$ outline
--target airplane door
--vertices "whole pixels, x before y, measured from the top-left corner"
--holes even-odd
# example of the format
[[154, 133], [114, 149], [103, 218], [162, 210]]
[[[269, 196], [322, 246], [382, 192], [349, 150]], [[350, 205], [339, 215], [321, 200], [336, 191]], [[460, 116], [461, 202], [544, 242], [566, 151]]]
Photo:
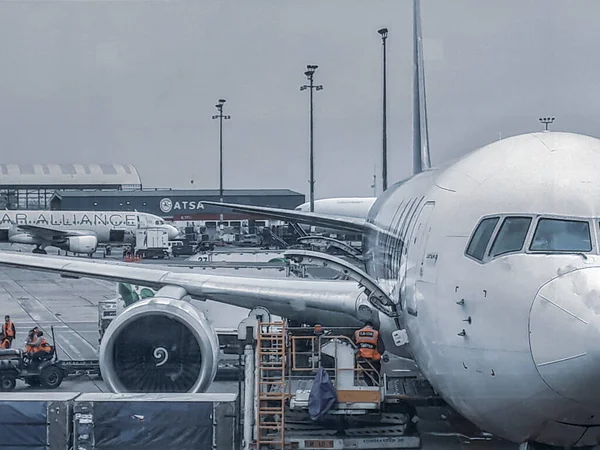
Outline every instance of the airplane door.
[[139, 229], [143, 229], [148, 228], [147, 217], [141, 214], [137, 214], [137, 228]]
[[410, 314], [416, 316], [417, 314], [417, 294], [416, 290], [417, 282], [423, 278], [426, 246], [429, 235], [430, 227], [430, 218], [436, 202], [426, 202], [422, 208], [416, 220], [416, 224], [413, 229], [411, 234], [407, 241], [406, 271], [403, 281], [404, 287], [401, 292], [405, 310]]

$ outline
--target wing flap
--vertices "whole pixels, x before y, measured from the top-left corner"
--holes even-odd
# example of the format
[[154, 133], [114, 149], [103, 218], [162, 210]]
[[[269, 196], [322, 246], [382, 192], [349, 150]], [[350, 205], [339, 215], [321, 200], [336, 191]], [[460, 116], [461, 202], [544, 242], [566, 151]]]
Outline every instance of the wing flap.
[[273, 314], [299, 320], [308, 323], [319, 323], [330, 326], [352, 326], [358, 323], [357, 302], [362, 292], [357, 282], [303, 280], [294, 278], [286, 279], [250, 278], [219, 275], [209, 275], [190, 272], [173, 272], [162, 266], [157, 265], [142, 267], [132, 264], [106, 262], [21, 254], [14, 252], [0, 252], [0, 266], [13, 267], [61, 274], [66, 277], [92, 278], [118, 282], [124, 282], [159, 289], [165, 286], [179, 286], [185, 289], [191, 297], [200, 300], [206, 299], [250, 309], [259, 306], [265, 307]]
[[366, 228], [366, 221], [363, 219], [330, 215], [311, 212], [307, 212], [267, 207], [233, 204], [207, 201], [203, 201], [202, 204], [223, 208], [231, 209], [235, 211], [259, 215], [274, 218], [280, 220], [290, 221], [328, 228], [338, 229], [344, 231], [363, 233]]

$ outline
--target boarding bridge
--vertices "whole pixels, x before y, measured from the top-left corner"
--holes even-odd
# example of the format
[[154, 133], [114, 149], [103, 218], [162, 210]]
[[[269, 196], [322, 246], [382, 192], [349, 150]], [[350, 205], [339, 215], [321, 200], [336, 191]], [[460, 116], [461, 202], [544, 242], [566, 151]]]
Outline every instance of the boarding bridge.
[[[269, 314], [263, 314], [267, 321], [252, 319], [252, 311], [249, 320], [254, 320], [255, 340], [252, 348], [248, 339], [249, 322], [240, 324], [240, 339], [246, 339], [245, 362], [245, 449], [269, 450], [295, 448], [300, 449], [345, 448], [378, 449], [384, 448], [407, 449], [420, 449], [420, 439], [417, 434], [412, 406], [397, 397], [391, 402], [386, 401], [389, 383], [388, 377], [380, 372], [368, 361], [357, 358], [357, 349], [351, 337], [355, 330], [350, 328], [288, 327], [286, 321], [270, 322]], [[315, 376], [321, 368], [326, 372], [335, 390], [337, 401], [316, 419], [308, 412]]]

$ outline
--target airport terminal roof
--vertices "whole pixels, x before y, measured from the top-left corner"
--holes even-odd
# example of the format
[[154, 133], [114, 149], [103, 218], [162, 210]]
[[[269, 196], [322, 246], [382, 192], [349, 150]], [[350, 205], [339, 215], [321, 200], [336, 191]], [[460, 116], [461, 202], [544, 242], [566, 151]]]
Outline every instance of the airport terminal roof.
[[[92, 195], [95, 197], [112, 197], [116, 196], [137, 197], [162, 197], [166, 196], [179, 197], [196, 197], [200, 196], [205, 197], [219, 197], [219, 189], [192, 189], [188, 190], [162, 189], [156, 189], [147, 189], [123, 192], [95, 191], [93, 193], [77, 191], [60, 191], [55, 193], [55, 197], [88, 197]], [[255, 196], [297, 196], [303, 194], [287, 189], [224, 189], [223, 194], [228, 197]]]
[[0, 164], [0, 188], [48, 187], [57, 188], [83, 188], [87, 187], [100, 188], [109, 186], [118, 187], [141, 187], [141, 181], [138, 171], [133, 165], [109, 164]]

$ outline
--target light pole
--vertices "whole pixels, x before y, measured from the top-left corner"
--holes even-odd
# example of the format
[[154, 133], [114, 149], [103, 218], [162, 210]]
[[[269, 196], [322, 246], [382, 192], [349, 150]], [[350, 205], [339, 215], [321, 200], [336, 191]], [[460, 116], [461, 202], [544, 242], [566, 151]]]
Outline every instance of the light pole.
[[387, 57], [386, 53], [386, 43], [388, 32], [388, 28], [383, 28], [377, 31], [382, 36], [383, 58], [383, 86], [382, 117], [382, 183], [383, 191], [387, 190], [387, 91], [386, 74], [387, 70], [386, 65], [386, 61]]
[[544, 124], [545, 124], [545, 131], [548, 131], [548, 128], [549, 124], [553, 123], [555, 119], [554, 117], [542, 117], [544, 118], [539, 118], [539, 121]]
[[[219, 154], [220, 166], [219, 177], [220, 183], [219, 188], [220, 198], [220, 202], [223, 203], [223, 119], [229, 119], [232, 117], [228, 115], [223, 115], [223, 107], [226, 100], [224, 99], [219, 99], [218, 104], [214, 105], [220, 113], [217, 115], [213, 115], [211, 119], [219, 119]], [[223, 226], [222, 225], [223, 219], [223, 213], [221, 213], [219, 227]]]
[[310, 161], [310, 211], [314, 213], [314, 163], [313, 140], [313, 90], [315, 89], [318, 91], [323, 89], [323, 85], [314, 85], [313, 78], [315, 72], [318, 67], [317, 65], [307, 65], [307, 69], [304, 73], [311, 84], [307, 85], [300, 86], [300, 92], [309, 89], [310, 99], [310, 153], [309, 157]]
[[373, 190], [373, 196], [376, 197], [376, 165], [374, 168], [373, 178], [373, 182], [371, 186], [371, 187]]

